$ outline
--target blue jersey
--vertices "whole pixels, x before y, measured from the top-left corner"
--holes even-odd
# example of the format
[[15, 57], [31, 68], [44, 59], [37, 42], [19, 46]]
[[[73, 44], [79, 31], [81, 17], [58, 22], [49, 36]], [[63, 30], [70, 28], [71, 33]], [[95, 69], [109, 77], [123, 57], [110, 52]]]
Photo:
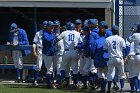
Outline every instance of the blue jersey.
[[106, 38], [113, 35], [111, 29], [106, 29], [106, 31], [105, 38]]
[[105, 42], [105, 37], [100, 37], [100, 38], [96, 40], [96, 46], [94, 59], [94, 63], [95, 67], [106, 67], [107, 65], [107, 61], [109, 60], [109, 56], [107, 52], [107, 50], [106, 52], [103, 48], [103, 46]]
[[92, 39], [93, 37], [95, 41], [97, 39], [99, 38], [99, 33], [98, 35], [99, 31], [99, 28], [93, 28], [90, 33]]
[[97, 28], [94, 28], [90, 31], [94, 32], [99, 33], [99, 28], [95, 27]]
[[[18, 28], [18, 45], [29, 45], [28, 37], [27, 36], [26, 31], [20, 28]], [[10, 44], [13, 44], [14, 32], [11, 32], [9, 33], [8, 42], [10, 42]], [[23, 50], [22, 52], [23, 56], [26, 55], [30, 54], [32, 52], [29, 50]]]
[[54, 54], [54, 41], [56, 37], [52, 32], [47, 31], [43, 31], [43, 37], [42, 35], [43, 41], [42, 45], [43, 44], [42, 54], [44, 54], [48, 56], [53, 56]]
[[[85, 57], [91, 57], [92, 53], [96, 50], [95, 49], [93, 46], [95, 45], [95, 41], [93, 37], [89, 34], [85, 36], [82, 43], [77, 46], [78, 49], [81, 49]], [[92, 52], [91, 53], [91, 51], [92, 51]]]

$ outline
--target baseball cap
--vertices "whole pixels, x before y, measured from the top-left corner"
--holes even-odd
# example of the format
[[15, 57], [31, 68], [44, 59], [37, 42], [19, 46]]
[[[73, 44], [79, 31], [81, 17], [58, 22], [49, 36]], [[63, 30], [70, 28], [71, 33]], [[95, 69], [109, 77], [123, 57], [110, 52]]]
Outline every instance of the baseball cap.
[[48, 21], [43, 21], [42, 25], [45, 26], [47, 26]]
[[89, 27], [88, 26], [84, 26], [82, 30], [87, 31], [89, 30]]
[[116, 25], [115, 24], [112, 28], [112, 32], [116, 34], [119, 32], [119, 27]]
[[48, 21], [47, 24], [48, 27], [53, 26], [54, 26], [54, 23], [52, 21]]
[[11, 30], [18, 28], [17, 24], [16, 23], [12, 23], [10, 27]]
[[78, 20], [75, 20], [75, 24], [82, 24], [82, 21], [80, 19], [76, 19]]
[[60, 26], [60, 21], [56, 20], [54, 21], [54, 25], [56, 25]]
[[96, 19], [89, 19], [88, 23], [90, 24], [94, 24], [94, 25], [98, 24], [98, 20]]
[[99, 26], [103, 27], [107, 29], [108, 27], [107, 23], [105, 21], [101, 21], [99, 24]]
[[90, 20], [86, 19], [83, 24], [84, 26], [88, 25], [88, 21]]

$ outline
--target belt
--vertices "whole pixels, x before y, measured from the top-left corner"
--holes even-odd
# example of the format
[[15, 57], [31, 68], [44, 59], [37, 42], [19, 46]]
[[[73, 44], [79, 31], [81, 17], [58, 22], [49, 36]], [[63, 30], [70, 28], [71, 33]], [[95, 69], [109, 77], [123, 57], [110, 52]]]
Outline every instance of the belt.
[[64, 51], [75, 50], [77, 49], [64, 49]]
[[140, 53], [135, 53], [135, 55], [140, 55]]

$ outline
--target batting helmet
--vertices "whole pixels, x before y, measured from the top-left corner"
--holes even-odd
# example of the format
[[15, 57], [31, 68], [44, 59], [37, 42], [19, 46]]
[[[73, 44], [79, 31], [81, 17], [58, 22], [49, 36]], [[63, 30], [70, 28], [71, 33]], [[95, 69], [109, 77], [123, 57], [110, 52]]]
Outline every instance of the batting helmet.
[[76, 28], [74, 23], [70, 23], [70, 22], [66, 24], [67, 30], [75, 30]]

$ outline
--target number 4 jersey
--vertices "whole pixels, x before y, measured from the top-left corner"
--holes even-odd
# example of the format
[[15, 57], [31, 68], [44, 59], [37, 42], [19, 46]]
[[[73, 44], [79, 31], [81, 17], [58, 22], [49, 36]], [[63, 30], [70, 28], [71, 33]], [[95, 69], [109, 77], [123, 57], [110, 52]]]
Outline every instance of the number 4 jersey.
[[117, 35], [112, 35], [114, 36], [111, 36], [107, 38], [106, 38], [104, 46], [104, 49], [108, 50], [109, 56], [110, 57], [123, 57], [123, 49], [126, 48], [125, 40], [121, 37]]
[[75, 46], [77, 46], [77, 44], [82, 42], [82, 37], [81, 39], [80, 33], [74, 30], [69, 30], [62, 32], [58, 37], [59, 40], [63, 39], [64, 47], [64, 49], [74, 49]]

